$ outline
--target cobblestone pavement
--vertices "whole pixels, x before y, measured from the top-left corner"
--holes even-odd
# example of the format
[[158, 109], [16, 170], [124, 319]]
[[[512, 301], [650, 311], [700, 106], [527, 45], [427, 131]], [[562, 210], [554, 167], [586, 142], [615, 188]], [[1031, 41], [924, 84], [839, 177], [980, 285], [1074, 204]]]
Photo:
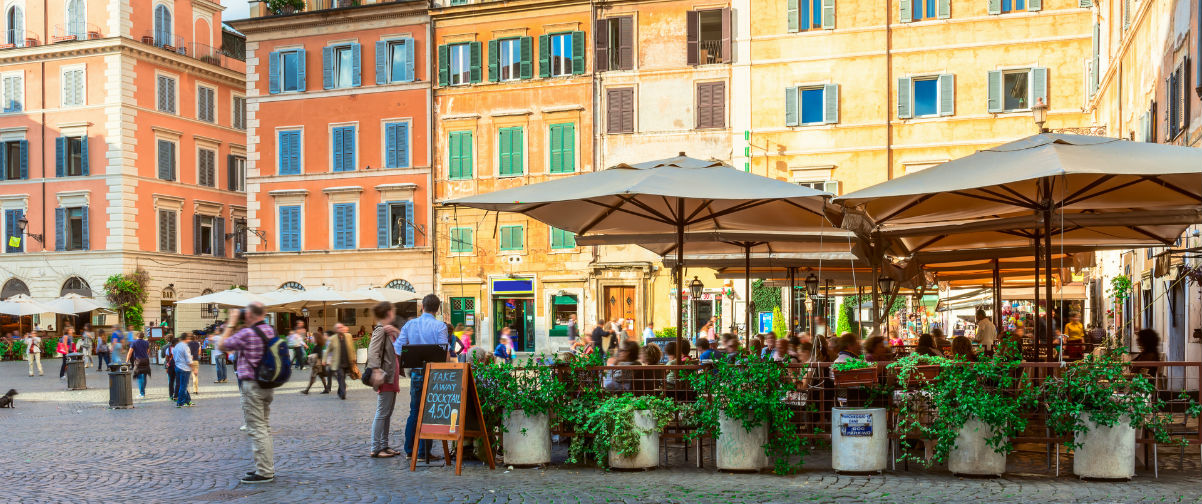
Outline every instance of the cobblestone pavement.
[[[47, 360], [45, 377], [27, 378], [25, 362], [0, 362], [0, 390], [19, 389], [16, 408], [0, 410], [5, 442], [0, 447], [0, 492], [7, 502], [218, 502], [260, 503], [393, 502], [401, 503], [588, 502], [650, 502], [693, 503], [792, 502], [949, 503], [953, 502], [1058, 503], [1202, 502], [1202, 476], [1198, 468], [1198, 446], [1187, 448], [1187, 472], [1177, 471], [1177, 452], [1162, 454], [1160, 479], [1142, 469], [1132, 482], [1084, 482], [1047, 471], [1041, 447], [1011, 457], [1011, 472], [1001, 479], [968, 479], [951, 476], [943, 470], [901, 469], [874, 476], [837, 475], [829, 470], [829, 453], [816, 453], [803, 473], [785, 477], [763, 474], [729, 474], [696, 468], [681, 459], [681, 449], [670, 450], [672, 468], [636, 473], [600, 471], [590, 467], [556, 464], [544, 469], [490, 470], [478, 463], [466, 464], [459, 478], [446, 466], [421, 467], [413, 474], [401, 458], [380, 460], [367, 458], [370, 423], [374, 410], [374, 394], [358, 383], [352, 385], [345, 403], [332, 394], [304, 396], [297, 392], [304, 385], [299, 377], [277, 391], [271, 414], [277, 472], [275, 483], [241, 486], [237, 478], [250, 467], [249, 440], [238, 430], [240, 415], [235, 384], [213, 384], [213, 367], [203, 365], [196, 407], [176, 409], [166, 396], [166, 374], [156, 366], [147, 397], [130, 410], [107, 410], [107, 376], [91, 370], [87, 377], [90, 390], [70, 391], [56, 378], [59, 361]], [[400, 434], [408, 401], [399, 401], [392, 428]], [[1068, 473], [1072, 462], [1065, 457], [1061, 467]]]

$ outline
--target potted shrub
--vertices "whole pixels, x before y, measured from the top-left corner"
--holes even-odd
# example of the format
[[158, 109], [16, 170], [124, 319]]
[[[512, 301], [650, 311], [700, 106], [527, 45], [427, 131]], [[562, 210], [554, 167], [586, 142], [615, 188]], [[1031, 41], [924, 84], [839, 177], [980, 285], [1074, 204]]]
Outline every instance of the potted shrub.
[[[1017, 374], [1022, 362], [1016, 352], [999, 351], [989, 358], [976, 362], [938, 357], [911, 355], [889, 365], [898, 371], [899, 383], [897, 429], [902, 447], [898, 460], [914, 460], [928, 467], [946, 461], [952, 473], [973, 475], [1000, 475], [1005, 471], [1006, 455], [1015, 449], [1009, 440], [1026, 429], [1025, 408], [1034, 403], [1035, 394], [1031, 388], [1017, 386], [1022, 379]], [[925, 457], [912, 456], [907, 450], [915, 437], [928, 443]], [[912, 377], [924, 373], [924, 366], [939, 365], [939, 371], [933, 379], [917, 380]]]
[[845, 361], [833, 364], [831, 367], [834, 380], [835, 387], [845, 387], [871, 385], [877, 383], [877, 369], [874, 363], [867, 362], [859, 358], [853, 357]]
[[578, 437], [573, 438], [569, 451], [568, 462], [575, 462], [586, 456], [592, 456], [601, 468], [642, 469], [657, 467], [659, 460], [659, 435], [678, 410], [677, 406], [671, 399], [653, 396], [637, 396], [628, 393], [601, 399], [586, 413], [579, 406], [575, 410], [583, 415], [577, 426]]
[[473, 368], [482, 405], [490, 417], [499, 418], [505, 462], [514, 465], [538, 465], [550, 463], [551, 454], [551, 424], [555, 406], [566, 399], [566, 390], [564, 382], [560, 380], [553, 360], [531, 357], [519, 365], [500, 361], [478, 364]]
[[[1098, 356], [1086, 355], [1084, 359], [1070, 364], [1059, 375], [1046, 379], [1041, 387], [1048, 416], [1048, 427], [1059, 436], [1069, 436], [1066, 446], [1074, 451], [1074, 474], [1084, 478], [1126, 479], [1134, 477], [1136, 430], [1146, 429], [1160, 444], [1173, 442], [1166, 428], [1170, 419], [1168, 414], [1162, 412], [1164, 403], [1157, 395], [1155, 385], [1141, 374], [1130, 374], [1125, 368], [1120, 350], [1113, 350]], [[1187, 415], [1198, 415], [1198, 406], [1191, 401]]]
[[687, 374], [685, 378], [697, 393], [697, 401], [690, 407], [689, 418], [698, 426], [689, 436], [714, 435], [720, 439], [716, 447], [716, 465], [723, 470], [757, 471], [771, 464], [776, 474], [785, 474], [799, 469], [802, 457], [809, 452], [796, 426], [792, 424], [794, 412], [786, 399], [788, 394], [796, 389], [796, 382], [785, 365], [751, 356], [742, 356], [734, 364], [719, 360], [702, 372]]

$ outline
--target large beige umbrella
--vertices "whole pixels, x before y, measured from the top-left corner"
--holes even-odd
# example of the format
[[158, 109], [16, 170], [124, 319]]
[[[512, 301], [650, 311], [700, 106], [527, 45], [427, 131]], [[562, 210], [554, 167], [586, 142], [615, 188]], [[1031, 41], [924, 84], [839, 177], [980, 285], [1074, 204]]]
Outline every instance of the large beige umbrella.
[[0, 302], [0, 314], [5, 314], [17, 316], [19, 321], [19, 331], [23, 331], [23, 327], [20, 322], [22, 317], [28, 315], [36, 315], [46, 313], [53, 313], [52, 309], [34, 300], [27, 295], [23, 294], [19, 294], [10, 297]]
[[106, 310], [110, 308], [107, 303], [91, 298], [84, 297], [76, 293], [70, 293], [58, 298], [41, 303], [55, 313], [67, 315], [74, 315], [95, 310]]
[[316, 307], [324, 307], [328, 304], [361, 301], [368, 300], [364, 296], [341, 291], [325, 286], [303, 290], [274, 291], [265, 295], [270, 301], [266, 306], [292, 311], [297, 311], [305, 308]]
[[266, 300], [262, 295], [258, 295], [251, 293], [244, 289], [235, 288], [211, 293], [175, 302], [178, 304], [192, 304], [215, 305], [225, 308], [243, 308], [253, 302], [260, 302], [266, 304]]
[[406, 290], [390, 288], [371, 287], [357, 289], [348, 293], [348, 295], [359, 299], [355, 301], [344, 302], [337, 305], [341, 306], [372, 306], [380, 302], [399, 303], [419, 300], [422, 296]]

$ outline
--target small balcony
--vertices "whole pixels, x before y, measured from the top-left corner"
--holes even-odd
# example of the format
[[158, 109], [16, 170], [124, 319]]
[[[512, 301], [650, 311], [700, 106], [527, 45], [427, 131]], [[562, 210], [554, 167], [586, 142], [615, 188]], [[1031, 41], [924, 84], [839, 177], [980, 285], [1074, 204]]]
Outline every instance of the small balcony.
[[139, 39], [142, 43], [160, 48], [184, 56], [190, 57], [206, 63], [236, 70], [244, 69], [241, 64], [243, 59], [220, 48], [213, 47], [209, 45], [195, 42], [188, 42], [182, 37], [177, 36], [169, 37], [149, 32]]
[[103, 38], [103, 34], [98, 26], [90, 23], [72, 23], [64, 25], [54, 25], [50, 43], [59, 43], [77, 41], [98, 39]]
[[29, 31], [9, 29], [4, 31], [5, 38], [0, 45], [0, 49], [22, 48], [27, 47], [34, 47], [41, 44], [35, 33]]

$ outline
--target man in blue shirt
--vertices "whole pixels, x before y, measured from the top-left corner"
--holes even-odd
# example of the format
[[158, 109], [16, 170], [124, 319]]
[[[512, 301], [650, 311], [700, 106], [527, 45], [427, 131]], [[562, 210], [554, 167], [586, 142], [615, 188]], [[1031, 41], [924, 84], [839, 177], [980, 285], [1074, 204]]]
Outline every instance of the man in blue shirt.
[[[449, 341], [446, 323], [437, 319], [435, 315], [439, 310], [441, 303], [439, 298], [434, 294], [427, 294], [422, 301], [423, 315], [411, 320], [403, 326], [393, 346], [397, 356], [401, 355], [404, 345], [437, 344], [449, 349]], [[432, 442], [428, 440], [422, 442], [417, 454], [412, 453], [416, 431], [417, 417], [420, 407], [424, 369], [420, 368], [409, 369], [410, 385], [410, 409], [405, 428], [405, 442], [404, 449], [407, 457], [427, 458]], [[430, 456], [433, 461], [442, 457]]]

